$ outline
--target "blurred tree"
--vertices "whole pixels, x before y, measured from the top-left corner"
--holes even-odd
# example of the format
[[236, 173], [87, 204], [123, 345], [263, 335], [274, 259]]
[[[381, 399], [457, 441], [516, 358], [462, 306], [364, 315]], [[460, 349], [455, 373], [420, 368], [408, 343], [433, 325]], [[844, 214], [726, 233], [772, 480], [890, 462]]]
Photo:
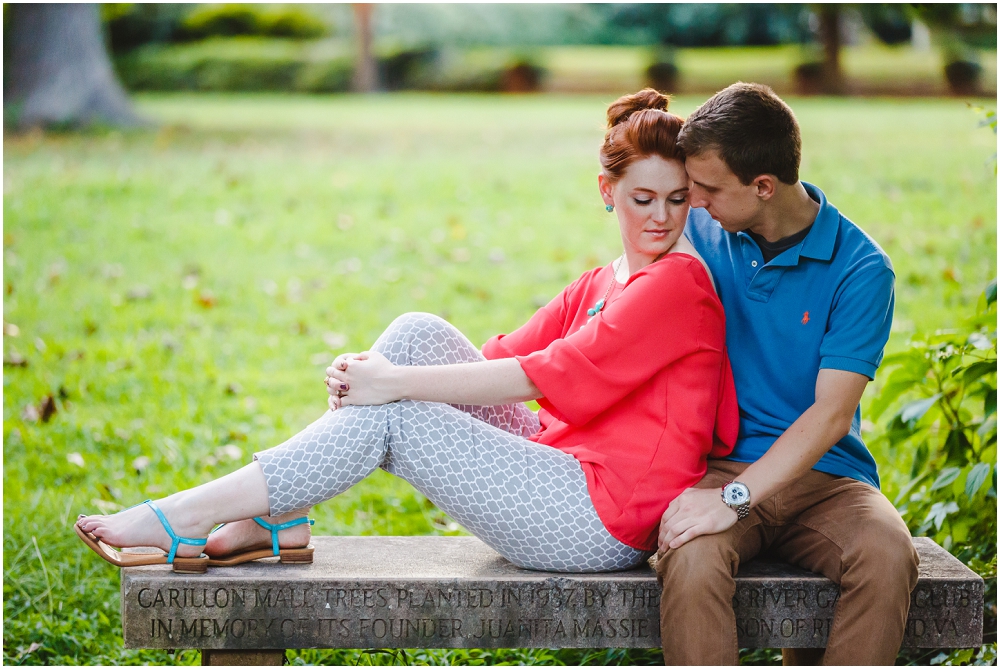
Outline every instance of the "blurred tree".
[[997, 18], [996, 4], [959, 3], [955, 4], [910, 4], [915, 13], [930, 29], [942, 52], [945, 76], [952, 93], [958, 95], [975, 95], [979, 93], [982, 70], [975, 48], [996, 48]]
[[721, 4], [657, 3], [653, 4], [626, 4], [609, 6], [608, 21], [616, 27], [644, 32], [649, 40], [660, 44], [686, 47], [736, 45], [769, 45], [806, 41], [809, 36], [803, 5], [795, 3], [785, 4]]
[[112, 55], [123, 54], [145, 44], [177, 41], [183, 33], [182, 24], [186, 12], [190, 11], [193, 6], [174, 3], [105, 3], [100, 5], [101, 15], [108, 37], [109, 45]]
[[5, 4], [4, 77], [4, 108], [5, 124], [16, 127], [43, 125], [76, 126], [99, 122], [111, 125], [129, 126], [142, 124], [113, 71], [102, 36], [98, 5], [94, 4]]
[[355, 36], [357, 47], [357, 59], [354, 80], [354, 90], [361, 92], [373, 92], [378, 88], [376, 64], [372, 50], [372, 17], [373, 5], [369, 3], [354, 3], [353, 7], [355, 20]]
[[909, 10], [905, 5], [873, 3], [860, 5], [860, 11], [865, 24], [876, 36], [882, 42], [889, 45], [902, 44], [910, 41], [912, 37], [912, 21]]
[[820, 85], [821, 92], [828, 94], [839, 94], [844, 92], [844, 80], [840, 62], [841, 38], [841, 24], [842, 6], [838, 4], [824, 3], [813, 6], [819, 18], [819, 30], [823, 51], [823, 64]]

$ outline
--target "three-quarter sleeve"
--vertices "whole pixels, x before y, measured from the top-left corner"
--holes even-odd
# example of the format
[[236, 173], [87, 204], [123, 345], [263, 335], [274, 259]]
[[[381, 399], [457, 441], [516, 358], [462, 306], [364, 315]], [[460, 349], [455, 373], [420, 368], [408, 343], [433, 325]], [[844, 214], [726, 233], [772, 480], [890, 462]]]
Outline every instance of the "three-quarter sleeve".
[[572, 301], [574, 293], [580, 284], [602, 268], [597, 268], [581, 276], [564, 289], [547, 304], [536, 311], [524, 325], [509, 334], [498, 334], [488, 340], [482, 347], [483, 356], [490, 360], [524, 355], [541, 350], [565, 334], [566, 328], [573, 315]]
[[620, 401], [665, 367], [699, 349], [706, 347], [722, 351], [724, 341], [704, 341], [703, 332], [717, 332], [724, 318], [706, 272], [697, 260], [687, 255], [673, 253], [633, 274], [621, 294], [581, 328], [530, 354], [516, 356], [526, 374], [545, 396], [538, 403], [560, 420], [571, 425], [583, 425]]

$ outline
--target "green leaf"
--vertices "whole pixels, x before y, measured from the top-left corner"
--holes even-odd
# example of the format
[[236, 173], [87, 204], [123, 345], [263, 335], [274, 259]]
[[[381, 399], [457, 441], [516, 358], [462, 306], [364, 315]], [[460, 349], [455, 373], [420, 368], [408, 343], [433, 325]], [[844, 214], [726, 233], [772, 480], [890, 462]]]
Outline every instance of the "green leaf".
[[949, 467], [941, 471], [941, 472], [931, 487], [931, 491], [939, 489], [951, 484], [961, 473], [961, 469], [957, 467]]
[[996, 372], [997, 368], [996, 360], [990, 361], [977, 362], [965, 367], [960, 367], [955, 369], [952, 375], [956, 375], [961, 372], [962, 374], [962, 382], [967, 385], [987, 374]]
[[955, 512], [959, 511], [959, 507], [957, 503], [953, 501], [946, 502], [937, 502], [931, 508], [925, 521], [925, 523], [933, 522], [937, 530], [940, 530], [947, 516]]
[[945, 442], [946, 461], [951, 464], [956, 464], [963, 465], [968, 462], [967, 451], [971, 448], [971, 444], [964, 430], [959, 427], [950, 431]]
[[916, 479], [922, 470], [928, 459], [929, 451], [926, 441], [922, 441], [919, 445], [916, 450], [911, 471], [911, 478]]
[[995, 410], [994, 412], [984, 419], [981, 424], [976, 433], [980, 438], [982, 440], [986, 440], [987, 436], [991, 431], [995, 433], [997, 424]]
[[984, 292], [986, 299], [988, 305], [996, 302], [997, 298], [997, 281], [995, 278], [986, 288]]
[[991, 471], [991, 465], [987, 463], [978, 463], [972, 468], [967, 477], [965, 488], [965, 493], [967, 497], [972, 498], [978, 491], [986, 481]]
[[997, 390], [994, 388], [986, 393], [984, 403], [984, 415], [988, 417], [996, 414], [997, 396]]
[[899, 413], [901, 420], [906, 423], [910, 423], [922, 418], [933, 405], [941, 398], [941, 394], [937, 393], [931, 397], [913, 401], [904, 406]]

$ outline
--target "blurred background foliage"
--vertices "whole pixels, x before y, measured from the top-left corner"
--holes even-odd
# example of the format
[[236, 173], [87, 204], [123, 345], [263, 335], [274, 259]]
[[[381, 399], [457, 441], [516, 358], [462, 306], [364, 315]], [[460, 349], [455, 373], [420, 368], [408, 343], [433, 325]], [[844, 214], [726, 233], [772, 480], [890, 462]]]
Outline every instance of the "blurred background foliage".
[[[384, 90], [622, 92], [650, 83], [673, 92], [710, 92], [738, 78], [766, 82], [780, 92], [839, 92], [869, 94], [995, 93], [996, 5], [975, 4], [935, 5], [875, 4], [850, 5], [665, 3], [661, 4], [468, 5], [388, 4], [374, 7], [371, 27], [379, 77], [377, 87]], [[355, 42], [357, 23], [349, 5], [136, 4], [102, 5], [109, 44], [122, 80], [132, 90], [259, 90], [329, 92], [349, 90], [356, 65]], [[830, 39], [838, 39], [837, 54], [826, 51]], [[838, 82], [825, 87], [826, 75]], [[721, 59], [728, 65], [720, 71], [716, 66]]]

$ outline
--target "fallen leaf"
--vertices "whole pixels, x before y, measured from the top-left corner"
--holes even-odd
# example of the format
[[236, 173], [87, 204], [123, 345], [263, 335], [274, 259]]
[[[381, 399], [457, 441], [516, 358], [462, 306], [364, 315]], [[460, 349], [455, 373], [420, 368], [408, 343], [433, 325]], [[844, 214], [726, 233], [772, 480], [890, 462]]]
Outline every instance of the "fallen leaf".
[[242, 458], [244, 454], [242, 449], [238, 446], [234, 444], [227, 444], [215, 450], [215, 454], [219, 459], [238, 460]]
[[146, 456], [139, 456], [132, 462], [132, 466], [135, 470], [137, 474], [141, 474], [150, 464], [150, 458]]
[[15, 337], [19, 336], [20, 332], [19, 328], [14, 324], [3, 321], [3, 335], [6, 336]]
[[8, 356], [4, 358], [3, 363], [4, 367], [27, 367], [28, 363], [26, 359], [17, 352], [12, 350]]
[[119, 264], [105, 264], [102, 268], [102, 274], [105, 279], [110, 280], [118, 279], [124, 275], [124, 268]]
[[32, 653], [38, 649], [41, 648], [41, 644], [37, 642], [32, 642], [29, 647], [20, 654], [18, 659], [21, 659]]
[[338, 349], [346, 346], [348, 339], [347, 335], [337, 332], [327, 332], [323, 334], [323, 341], [332, 349]]
[[42, 423], [47, 423], [57, 411], [54, 398], [51, 394], [44, 397], [38, 408], [38, 409]]
[[66, 457], [68, 462], [72, 464], [76, 465], [82, 468], [85, 467], [85, 463], [84, 459], [80, 453], [76, 452], [70, 452]]
[[21, 414], [22, 419], [27, 422], [37, 422], [40, 416], [37, 408], [32, 404], [28, 404], [30, 405], [25, 406]]
[[217, 305], [217, 298], [211, 291], [205, 290], [199, 293], [196, 300], [199, 305], [205, 308], [211, 308]]
[[147, 300], [152, 298], [152, 291], [147, 285], [137, 285], [127, 290], [125, 297], [126, 301], [140, 301]]

